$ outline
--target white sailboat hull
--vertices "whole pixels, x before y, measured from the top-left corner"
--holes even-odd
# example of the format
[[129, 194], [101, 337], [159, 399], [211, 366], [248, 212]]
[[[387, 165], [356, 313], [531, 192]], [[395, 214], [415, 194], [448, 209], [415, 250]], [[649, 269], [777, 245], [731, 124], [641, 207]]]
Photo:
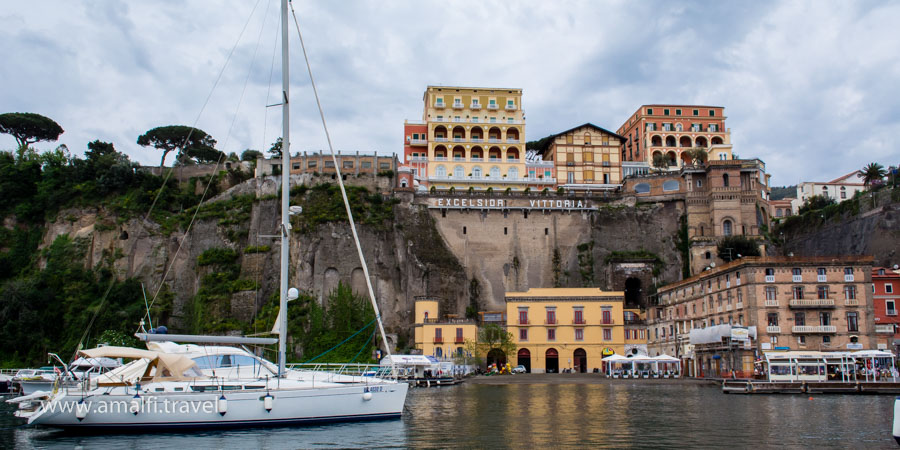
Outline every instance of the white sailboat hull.
[[59, 392], [28, 417], [29, 424], [71, 429], [89, 430], [158, 431], [168, 429], [273, 426], [312, 423], [387, 419], [400, 417], [404, 406], [408, 385], [404, 383], [389, 383], [376, 385], [361, 385], [271, 390], [271, 410], [267, 411], [266, 390], [244, 390], [232, 391], [164, 393], [145, 392], [136, 398], [133, 390], [113, 389], [119, 393], [104, 395], [95, 390], [98, 395], [81, 396], [81, 391]]

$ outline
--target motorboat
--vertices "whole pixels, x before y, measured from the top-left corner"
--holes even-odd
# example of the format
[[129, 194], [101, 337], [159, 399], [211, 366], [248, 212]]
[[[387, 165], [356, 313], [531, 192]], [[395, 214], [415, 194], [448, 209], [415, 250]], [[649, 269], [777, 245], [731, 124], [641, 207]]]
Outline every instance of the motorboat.
[[21, 395], [30, 395], [38, 391], [50, 391], [55, 383], [73, 384], [88, 377], [92, 377], [121, 366], [121, 362], [108, 358], [90, 358], [80, 357], [74, 361], [65, 369], [50, 367], [38, 369], [27, 369], [34, 372], [22, 376], [16, 375], [15, 381]]

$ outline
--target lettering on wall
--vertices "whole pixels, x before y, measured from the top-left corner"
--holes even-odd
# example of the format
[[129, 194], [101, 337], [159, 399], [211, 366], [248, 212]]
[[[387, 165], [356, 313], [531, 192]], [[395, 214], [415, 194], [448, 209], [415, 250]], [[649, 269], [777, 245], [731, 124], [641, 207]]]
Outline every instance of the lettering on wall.
[[502, 198], [476, 198], [454, 197], [452, 198], [429, 198], [429, 208], [446, 209], [526, 209], [549, 210], [597, 210], [587, 199], [538, 199]]

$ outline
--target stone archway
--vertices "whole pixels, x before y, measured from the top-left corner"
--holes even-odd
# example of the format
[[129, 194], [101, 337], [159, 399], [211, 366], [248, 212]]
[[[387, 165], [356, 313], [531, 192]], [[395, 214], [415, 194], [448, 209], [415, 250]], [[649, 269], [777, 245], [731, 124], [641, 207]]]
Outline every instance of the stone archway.
[[574, 367], [576, 372], [585, 373], [587, 372], [587, 358], [586, 351], [582, 348], [577, 348], [573, 353], [573, 357]]
[[531, 365], [530, 350], [523, 348], [518, 351], [517, 356], [517, 364], [525, 367], [527, 373], [531, 373]]
[[488, 352], [486, 359], [487, 366], [489, 367], [496, 363], [499, 368], [505, 365], [507, 361], [506, 354], [502, 350], [498, 348], [494, 348]]
[[642, 288], [641, 279], [634, 277], [630, 277], [625, 280], [624, 287], [625, 307], [633, 306], [637, 306], [641, 304], [642, 294]]
[[558, 352], [555, 348], [551, 348], [546, 351], [545, 356], [545, 373], [559, 373], [559, 359]]

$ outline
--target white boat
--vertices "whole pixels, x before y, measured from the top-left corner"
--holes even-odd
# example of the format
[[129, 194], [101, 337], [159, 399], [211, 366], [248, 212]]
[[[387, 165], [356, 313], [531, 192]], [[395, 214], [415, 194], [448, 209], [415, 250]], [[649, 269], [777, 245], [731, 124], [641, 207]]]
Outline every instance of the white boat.
[[[92, 379], [83, 380], [76, 385], [55, 386], [53, 390], [9, 400], [20, 405], [16, 415], [28, 419], [29, 424], [81, 430], [139, 430], [252, 426], [274, 426], [305, 423], [396, 418], [402, 414], [408, 389], [407, 383], [373, 377], [350, 377], [319, 375], [286, 370], [287, 301], [297, 297], [297, 289], [288, 289], [288, 260], [291, 229], [289, 199], [290, 158], [283, 157], [282, 183], [280, 307], [276, 324], [278, 339], [231, 337], [227, 336], [199, 337], [150, 334], [138, 336], [148, 341], [149, 350], [110, 346], [80, 351], [80, 356], [130, 359], [129, 363]], [[288, 75], [288, 1], [281, 0], [283, 100], [289, 99]], [[390, 352], [352, 216], [350, 222], [385, 351]], [[278, 342], [278, 366], [231, 345], [269, 344]], [[283, 101], [283, 146], [286, 156], [290, 151], [288, 101]], [[338, 179], [348, 214], [350, 210], [340, 175]], [[217, 344], [226, 346], [188, 345], [160, 341]], [[232, 364], [238, 356], [243, 359], [241, 364]]]
[[36, 373], [21, 377], [17, 374], [14, 380], [18, 387], [21, 395], [30, 395], [38, 391], [50, 391], [57, 382], [69, 385], [73, 385], [82, 380], [93, 377], [120, 366], [118, 361], [108, 358], [88, 358], [80, 357], [71, 363], [66, 371], [59, 373], [55, 370], [35, 369]]

